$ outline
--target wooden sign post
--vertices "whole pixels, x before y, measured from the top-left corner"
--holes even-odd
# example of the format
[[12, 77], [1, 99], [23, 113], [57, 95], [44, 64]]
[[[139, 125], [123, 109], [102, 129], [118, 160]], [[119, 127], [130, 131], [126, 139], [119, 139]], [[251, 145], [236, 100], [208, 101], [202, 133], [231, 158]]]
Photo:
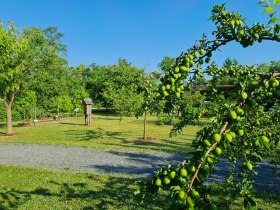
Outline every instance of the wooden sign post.
[[90, 126], [91, 124], [92, 107], [92, 100], [90, 99], [83, 99], [84, 110], [85, 120], [85, 125]]

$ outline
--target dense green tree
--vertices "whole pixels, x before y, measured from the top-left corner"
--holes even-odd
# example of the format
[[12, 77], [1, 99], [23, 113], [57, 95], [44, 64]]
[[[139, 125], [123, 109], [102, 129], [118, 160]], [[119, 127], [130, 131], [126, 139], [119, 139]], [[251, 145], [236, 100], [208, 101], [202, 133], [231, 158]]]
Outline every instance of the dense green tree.
[[141, 105], [143, 95], [141, 92], [141, 85], [143, 70], [133, 66], [125, 60], [120, 59], [116, 65], [108, 66], [108, 79], [105, 83], [105, 87], [102, 93], [102, 95], [106, 101], [106, 104], [115, 109], [122, 115], [129, 115], [133, 114], [137, 112]]
[[28, 64], [31, 53], [30, 40], [28, 36], [26, 36], [21, 32], [16, 29], [12, 23], [5, 27], [1, 23], [0, 28], [0, 98], [4, 103], [6, 107], [6, 133], [11, 135], [12, 131], [12, 106], [16, 95], [19, 91], [23, 84], [25, 83], [24, 76], [29, 69]]
[[[128, 114], [128, 113], [132, 114], [140, 104], [139, 101], [141, 89], [141, 77], [144, 71], [134, 66], [123, 59], [119, 59], [116, 65], [100, 66], [93, 64], [90, 66], [90, 70], [87, 73], [86, 85], [86, 89], [93, 100], [93, 103], [106, 108], [113, 108], [118, 110], [121, 112]], [[128, 108], [127, 105], [130, 104], [135, 104], [135, 109], [132, 109], [133, 107]]]

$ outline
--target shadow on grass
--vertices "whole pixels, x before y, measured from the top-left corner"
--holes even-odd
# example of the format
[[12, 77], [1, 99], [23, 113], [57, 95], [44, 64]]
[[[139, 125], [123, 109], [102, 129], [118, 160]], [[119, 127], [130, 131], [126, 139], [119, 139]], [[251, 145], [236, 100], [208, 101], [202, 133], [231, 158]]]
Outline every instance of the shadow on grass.
[[69, 130], [64, 133], [69, 136], [75, 136], [75, 138], [79, 141], [91, 141], [96, 139], [111, 138], [117, 139], [120, 140], [125, 140], [125, 136], [129, 136], [129, 133], [131, 132], [123, 132], [111, 131], [107, 131], [101, 128], [98, 128], [94, 130], [83, 130], [79, 131], [75, 130]]
[[[155, 201], [147, 197], [144, 203], [140, 205], [141, 200], [140, 196], [135, 196], [134, 191], [136, 190], [135, 185], [136, 180], [118, 177], [111, 177], [108, 181], [104, 181], [100, 176], [89, 175], [87, 179], [87, 183], [82, 182], [70, 183], [55, 181], [49, 181], [48, 186], [49, 189], [40, 187], [30, 191], [26, 190], [11, 189], [7, 190], [0, 189], [0, 209], [11, 209], [26, 208], [27, 203], [32, 203], [32, 207], [36, 209], [43, 207], [39, 198], [43, 196], [45, 201], [47, 201], [52, 208], [59, 209], [67, 209], [65, 205], [69, 202], [77, 206], [70, 207], [74, 208], [86, 210], [95, 209], [163, 209], [168, 209], [168, 204], [163, 197]], [[55, 191], [51, 189], [56, 189]]]
[[151, 151], [167, 152], [186, 153], [184, 154], [189, 153], [192, 151], [191, 146], [191, 141], [182, 143], [182, 142], [173, 141], [165, 139], [157, 140], [153, 141], [139, 140], [136, 139], [132, 141], [129, 141], [124, 138], [119, 138], [121, 141], [121, 143], [117, 142], [116, 143], [110, 142], [105, 142], [101, 144], [105, 145], [109, 147], [112, 146], [117, 146], [115, 147], [121, 146], [122, 148], [129, 149], [141, 149], [145, 150], [147, 149]]
[[[85, 210], [98, 209], [165, 209], [171, 209], [170, 199], [168, 199], [166, 195], [161, 194], [154, 200], [152, 196], [146, 196], [143, 204], [140, 204], [141, 198], [139, 195], [135, 196], [134, 193], [136, 186], [137, 179], [130, 179], [119, 177], [111, 177], [105, 180], [101, 176], [87, 175], [85, 182], [68, 182], [52, 180], [45, 184], [48, 186], [35, 188], [31, 190], [7, 189], [0, 189], [0, 209], [27, 209], [26, 206], [31, 203], [34, 209], [41, 209], [42, 205], [42, 199], [50, 205], [45, 208], [62, 209], [68, 209], [67, 203], [71, 203], [71, 209], [81, 209]], [[214, 202], [218, 207], [218, 209], [242, 209], [242, 200], [237, 192], [235, 192], [223, 185], [213, 185], [211, 194]], [[279, 195], [273, 194], [266, 194], [255, 192], [254, 196], [263, 208], [259, 209], [279, 209], [277, 208], [272, 208], [271, 203], [275, 207], [280, 206]]]

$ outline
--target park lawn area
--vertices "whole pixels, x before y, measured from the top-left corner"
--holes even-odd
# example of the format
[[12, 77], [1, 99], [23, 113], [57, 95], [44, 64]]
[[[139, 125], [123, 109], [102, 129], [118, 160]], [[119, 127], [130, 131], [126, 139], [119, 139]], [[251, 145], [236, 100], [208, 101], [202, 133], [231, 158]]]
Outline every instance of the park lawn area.
[[[13, 142], [24, 143], [43, 144], [56, 145], [75, 146], [95, 148], [99, 150], [107, 151], [112, 150], [121, 150], [133, 152], [173, 152], [188, 153], [192, 151], [191, 146], [191, 142], [195, 137], [197, 132], [200, 128], [196, 126], [188, 126], [184, 128], [183, 133], [179, 134], [175, 137], [168, 137], [173, 126], [163, 125], [157, 125], [157, 117], [153, 116], [148, 116], [147, 129], [147, 136], [155, 138], [154, 140], [138, 140], [138, 138], [143, 136], [143, 118], [136, 119], [135, 117], [124, 117], [121, 121], [119, 116], [93, 115], [92, 124], [91, 126], [84, 126], [84, 117], [74, 118], [68, 118], [67, 120], [60, 123], [45, 124], [34, 126], [26, 126], [22, 127], [15, 124], [12, 131], [18, 135], [10, 136], [0, 136], [0, 142]], [[0, 132], [5, 132], [5, 125], [3, 122], [0, 126]]]
[[[38, 169], [22, 167], [8, 166], [0, 166], [0, 209], [75, 209], [119, 209], [123, 210], [142, 209], [170, 209], [169, 199], [162, 193], [154, 200], [149, 196], [145, 199], [144, 203], [140, 205], [140, 196], [133, 195], [137, 187], [136, 180], [128, 177], [121, 177], [102, 175], [96, 175], [88, 173], [79, 173], [56, 171], [44, 169]], [[214, 195], [213, 200], [219, 209], [241, 209], [242, 199], [236, 195], [232, 196], [220, 185], [214, 185], [213, 188]], [[256, 193], [255, 195], [257, 199], [259, 209], [267, 210], [280, 209], [280, 204], [279, 195]]]

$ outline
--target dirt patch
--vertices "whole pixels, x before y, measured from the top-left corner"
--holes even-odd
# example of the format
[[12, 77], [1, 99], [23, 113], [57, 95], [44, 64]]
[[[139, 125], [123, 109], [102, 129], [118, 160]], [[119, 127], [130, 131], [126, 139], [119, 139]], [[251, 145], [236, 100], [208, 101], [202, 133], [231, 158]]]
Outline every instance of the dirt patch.
[[137, 140], [147, 141], [151, 141], [160, 140], [158, 138], [152, 137], [145, 137], [147, 138], [142, 137], [138, 137]]
[[8, 134], [0, 132], [0, 137], [3, 136], [12, 136], [21, 135], [23, 133], [16, 133]]

